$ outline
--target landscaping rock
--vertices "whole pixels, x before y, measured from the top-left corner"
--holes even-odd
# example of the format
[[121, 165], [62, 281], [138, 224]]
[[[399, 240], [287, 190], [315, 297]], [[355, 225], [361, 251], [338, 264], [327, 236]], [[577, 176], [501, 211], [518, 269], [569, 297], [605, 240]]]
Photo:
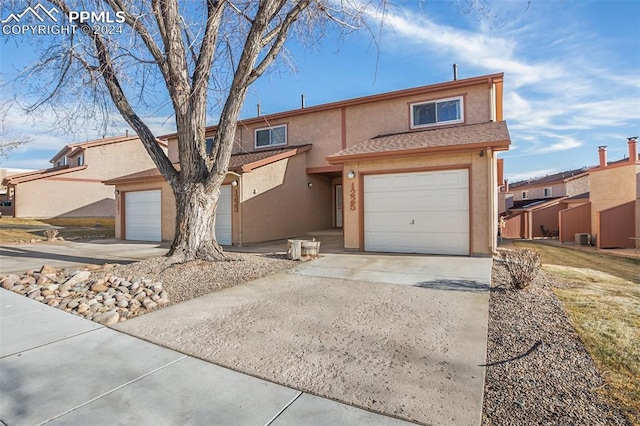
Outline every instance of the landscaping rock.
[[[0, 278], [0, 285], [6, 289], [58, 308], [93, 320], [108, 326], [144, 313], [159, 306], [168, 304], [169, 300], [167, 293], [159, 282], [150, 279], [138, 278], [134, 284], [129, 277], [125, 278], [108, 275], [102, 276], [98, 275], [94, 281], [88, 281], [92, 273], [88, 270], [82, 269], [69, 271], [62, 269], [57, 269], [44, 264], [38, 271], [32, 270], [21, 275], [13, 274]], [[88, 265], [92, 271], [100, 271], [100, 267], [96, 265]], [[140, 301], [147, 300], [144, 308]], [[113, 265], [108, 268], [113, 270]]]

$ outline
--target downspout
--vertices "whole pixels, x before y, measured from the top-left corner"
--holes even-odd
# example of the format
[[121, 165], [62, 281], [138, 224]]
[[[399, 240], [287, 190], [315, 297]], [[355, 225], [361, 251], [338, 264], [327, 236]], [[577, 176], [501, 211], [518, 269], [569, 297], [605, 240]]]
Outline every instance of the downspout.
[[491, 83], [490, 96], [490, 120], [491, 122], [495, 122], [497, 120], [496, 115], [496, 87], [495, 83]]
[[496, 159], [496, 154], [491, 147], [487, 147], [486, 152], [487, 152], [488, 170], [489, 170], [488, 177], [488, 188], [490, 196], [489, 197], [489, 216], [490, 221], [489, 234], [490, 242], [489, 249], [492, 254], [496, 254], [497, 250], [497, 205], [496, 188], [497, 190]]
[[[242, 175], [232, 171], [227, 171], [228, 174], [232, 174], [238, 178], [238, 184], [235, 190], [238, 191], [238, 218], [239, 236], [238, 247], [243, 247], [243, 235], [242, 218], [243, 214], [242, 201]], [[232, 206], [233, 204], [233, 188], [232, 190]]]

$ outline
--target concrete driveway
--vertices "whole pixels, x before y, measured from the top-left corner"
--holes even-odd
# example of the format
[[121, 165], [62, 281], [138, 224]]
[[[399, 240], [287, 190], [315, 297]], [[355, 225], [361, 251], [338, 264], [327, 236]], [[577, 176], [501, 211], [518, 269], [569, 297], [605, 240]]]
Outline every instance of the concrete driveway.
[[38, 268], [45, 264], [56, 267], [65, 267], [86, 264], [127, 263], [166, 254], [169, 248], [169, 243], [134, 242], [111, 239], [98, 239], [94, 240], [69, 241], [33, 244], [7, 245], [0, 245], [0, 275], [18, 272], [22, 273], [30, 269]]
[[335, 254], [301, 265], [290, 270], [163, 309], [117, 325], [116, 329], [198, 358], [302, 391], [373, 411], [426, 424], [479, 424], [481, 419], [488, 316], [488, 294], [491, 272], [491, 259], [432, 256], [353, 255]]

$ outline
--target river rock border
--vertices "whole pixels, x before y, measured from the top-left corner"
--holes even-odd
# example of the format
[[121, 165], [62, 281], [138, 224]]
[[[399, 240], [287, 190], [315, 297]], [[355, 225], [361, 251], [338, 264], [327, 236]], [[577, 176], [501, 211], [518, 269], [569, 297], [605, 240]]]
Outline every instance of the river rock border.
[[12, 274], [0, 278], [0, 286], [6, 289], [57, 308], [83, 317], [107, 326], [115, 324], [156, 309], [168, 303], [168, 296], [161, 283], [146, 278], [122, 277], [113, 276], [108, 271], [116, 266], [112, 264], [106, 264], [102, 266], [94, 265], [71, 270], [55, 268], [44, 264], [39, 270], [31, 270], [21, 275]]

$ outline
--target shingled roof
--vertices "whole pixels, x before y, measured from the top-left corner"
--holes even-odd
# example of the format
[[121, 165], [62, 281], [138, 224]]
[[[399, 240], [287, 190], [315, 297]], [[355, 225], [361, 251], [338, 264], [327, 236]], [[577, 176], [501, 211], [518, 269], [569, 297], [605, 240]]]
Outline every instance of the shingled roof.
[[[254, 169], [310, 150], [312, 146], [309, 144], [304, 145], [289, 146], [246, 153], [238, 153], [231, 156], [230, 162], [228, 170], [239, 173], [248, 172]], [[157, 168], [147, 170], [104, 181], [103, 183], [109, 185], [113, 185], [138, 181], [162, 179], [162, 176]], [[179, 163], [174, 163], [174, 167], [179, 170]]]
[[383, 135], [358, 143], [353, 146], [331, 155], [326, 159], [331, 163], [336, 164], [368, 157], [379, 155], [391, 156], [396, 155], [410, 155], [441, 151], [492, 148], [498, 150], [507, 150], [510, 143], [510, 137], [505, 121], [476, 124], [407, 132], [388, 135]]

